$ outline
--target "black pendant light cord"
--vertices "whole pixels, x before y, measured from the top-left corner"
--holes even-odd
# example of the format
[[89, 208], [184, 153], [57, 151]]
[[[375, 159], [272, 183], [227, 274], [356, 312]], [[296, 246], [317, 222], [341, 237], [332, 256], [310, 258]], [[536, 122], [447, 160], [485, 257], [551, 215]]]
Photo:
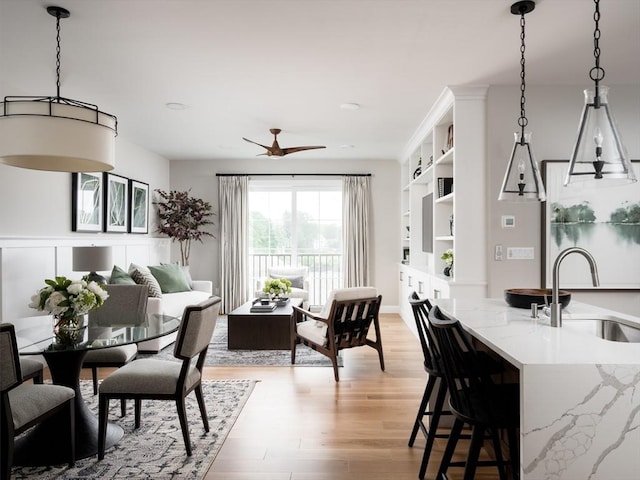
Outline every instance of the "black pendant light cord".
[[594, 0], [595, 4], [595, 9], [593, 17], [595, 23], [594, 36], [593, 34], [594, 42], [594, 52], [595, 66], [590, 70], [589, 75], [591, 79], [595, 82], [594, 108], [600, 108], [599, 86], [599, 82], [605, 77], [605, 71], [600, 65], [600, 53], [599, 41], [601, 36], [601, 32], [599, 28], [600, 13], [599, 6], [599, 0]]
[[525, 112], [525, 104], [526, 100], [525, 95], [526, 84], [525, 79], [525, 12], [522, 8], [520, 21], [521, 31], [520, 37], [521, 41], [520, 52], [521, 50], [521, 58], [520, 62], [521, 66], [521, 71], [520, 75], [521, 79], [521, 84], [520, 88], [521, 92], [520, 103], [520, 116], [518, 120], [518, 124], [521, 128], [521, 133], [520, 144], [524, 146], [525, 140], [525, 128], [528, 123]]
[[56, 49], [56, 84], [57, 98], [60, 98], [60, 64], [61, 66], [60, 58], [61, 50], [60, 43], [61, 39], [60, 32], [60, 14], [56, 14], [56, 40], [57, 44]]

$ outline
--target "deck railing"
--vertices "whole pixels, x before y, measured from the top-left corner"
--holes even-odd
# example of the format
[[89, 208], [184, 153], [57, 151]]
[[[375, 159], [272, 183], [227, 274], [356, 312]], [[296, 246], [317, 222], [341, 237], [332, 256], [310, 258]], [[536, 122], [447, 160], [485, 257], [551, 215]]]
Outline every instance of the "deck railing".
[[291, 254], [254, 254], [249, 256], [249, 263], [250, 295], [254, 294], [255, 287], [267, 277], [267, 270], [271, 267], [304, 266], [308, 267], [309, 299], [309, 305], [323, 305], [329, 292], [333, 289], [342, 287], [342, 254], [300, 254], [296, 256], [295, 261]]

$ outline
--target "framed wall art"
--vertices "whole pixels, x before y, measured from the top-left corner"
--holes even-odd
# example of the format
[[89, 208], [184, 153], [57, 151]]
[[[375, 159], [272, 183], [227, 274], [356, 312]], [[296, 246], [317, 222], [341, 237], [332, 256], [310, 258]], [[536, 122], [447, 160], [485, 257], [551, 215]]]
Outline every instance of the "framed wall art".
[[129, 231], [132, 233], [148, 233], [149, 213], [149, 185], [145, 183], [134, 180], [130, 180], [129, 188], [130, 192], [130, 212]]
[[104, 231], [114, 233], [124, 233], [128, 232], [128, 213], [129, 191], [129, 181], [127, 178], [107, 172], [108, 173], [104, 173], [105, 196], [104, 205], [105, 205], [104, 222]]
[[103, 173], [81, 173], [72, 173], [72, 231], [77, 232], [101, 232], [103, 229]]
[[[559, 253], [570, 247], [582, 247], [592, 254], [597, 264], [601, 289], [640, 289], [640, 255], [640, 182], [604, 187], [585, 187], [578, 184], [566, 187], [562, 184], [570, 162], [564, 160], [547, 160], [542, 162], [542, 174], [547, 196], [547, 201], [542, 203], [542, 261], [541, 286], [551, 288], [553, 264]], [[593, 289], [589, 266], [585, 258], [573, 254], [565, 257], [560, 267], [560, 287], [574, 289]], [[636, 177], [640, 179], [640, 161], [633, 160], [632, 164]]]

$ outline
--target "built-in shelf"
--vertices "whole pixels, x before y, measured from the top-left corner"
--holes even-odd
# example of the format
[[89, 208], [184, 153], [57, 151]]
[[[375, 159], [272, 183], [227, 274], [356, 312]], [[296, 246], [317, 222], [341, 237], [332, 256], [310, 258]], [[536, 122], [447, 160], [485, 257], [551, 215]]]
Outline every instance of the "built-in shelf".
[[453, 202], [454, 194], [454, 192], [449, 193], [449, 194], [439, 198], [434, 202], [438, 203], [449, 203]]
[[454, 236], [450, 235], [446, 235], [448, 236], [436, 236], [434, 239], [438, 241], [445, 241], [450, 242], [454, 240]]

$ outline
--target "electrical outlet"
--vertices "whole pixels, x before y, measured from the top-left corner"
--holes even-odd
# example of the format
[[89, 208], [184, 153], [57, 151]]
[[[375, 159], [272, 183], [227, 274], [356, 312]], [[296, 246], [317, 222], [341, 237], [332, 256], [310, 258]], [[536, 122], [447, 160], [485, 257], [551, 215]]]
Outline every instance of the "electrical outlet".
[[494, 260], [497, 261], [502, 261], [503, 259], [503, 249], [502, 245], [496, 245], [495, 247], [494, 256]]

